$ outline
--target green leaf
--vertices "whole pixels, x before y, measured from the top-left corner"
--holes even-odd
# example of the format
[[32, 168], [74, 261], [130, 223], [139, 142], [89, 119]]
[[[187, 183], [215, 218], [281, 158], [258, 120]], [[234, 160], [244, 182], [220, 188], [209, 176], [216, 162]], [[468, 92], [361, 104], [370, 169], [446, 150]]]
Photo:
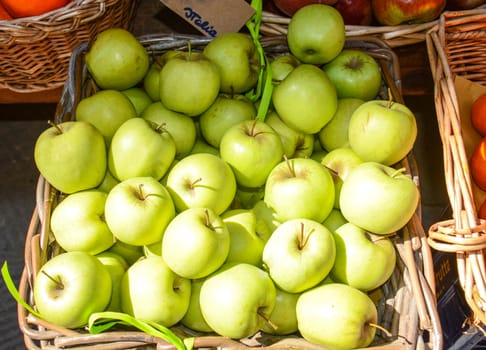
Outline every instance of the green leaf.
[[103, 332], [116, 325], [123, 325], [135, 327], [147, 334], [163, 339], [172, 344], [179, 350], [191, 350], [194, 342], [193, 338], [188, 338], [183, 341], [168, 328], [152, 321], [143, 321], [124, 313], [107, 311], [92, 314], [89, 319], [88, 324], [88, 329], [91, 334], [97, 334]]

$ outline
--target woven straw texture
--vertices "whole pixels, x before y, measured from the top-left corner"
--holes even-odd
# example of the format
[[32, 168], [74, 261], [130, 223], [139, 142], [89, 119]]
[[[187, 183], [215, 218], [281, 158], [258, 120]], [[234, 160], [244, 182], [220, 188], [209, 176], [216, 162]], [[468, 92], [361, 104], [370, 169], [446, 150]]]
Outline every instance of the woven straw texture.
[[486, 324], [486, 273], [484, 257], [484, 250], [486, 246], [486, 222], [478, 218], [477, 210], [486, 195], [477, 188], [471, 178], [469, 164], [472, 150], [479, 140], [479, 136], [472, 128], [470, 121], [470, 106], [481, 91], [486, 92], [486, 9], [478, 9], [458, 12], [447, 12], [442, 15], [437, 26], [429, 31], [426, 39], [428, 53], [435, 86], [435, 99], [437, 119], [443, 146], [444, 166], [446, 185], [454, 218], [432, 225], [429, 231], [429, 243], [433, 249], [456, 253], [459, 278], [465, 294], [465, 298], [473, 313], [470, 319], [465, 321], [481, 327]]
[[73, 0], [66, 6], [39, 16], [21, 18], [8, 21], [0, 21], [0, 89], [7, 89], [17, 92], [35, 92], [62, 87], [68, 77], [68, 65], [73, 49], [82, 43], [90, 40], [98, 33], [111, 27], [120, 27], [129, 29], [136, 11], [138, 0]]
[[[376, 291], [376, 296], [380, 325], [387, 329], [391, 335], [378, 331], [373, 344], [367, 349], [390, 350], [442, 349], [442, 337], [435, 297], [435, 280], [431, 254], [421, 222], [420, 205], [417, 212], [407, 226], [393, 238], [397, 252], [397, 264], [393, 276], [383, 287]], [[72, 349], [80, 347], [84, 349], [122, 349], [126, 348], [175, 349], [173, 345], [163, 340], [138, 331], [111, 331], [96, 335], [89, 334], [84, 330], [73, 330], [61, 328], [33, 316], [19, 304], [18, 311], [19, 326], [24, 335], [27, 349]], [[36, 274], [43, 262], [59, 252], [59, 247], [49, 233], [50, 214], [61, 197], [59, 193], [40, 176], [36, 193], [36, 205], [26, 237], [25, 252], [25, 265], [19, 288], [21, 296], [33, 306], [32, 291]], [[325, 350], [309, 343], [297, 335], [285, 337], [273, 337], [261, 334], [251, 339], [233, 340], [209, 334], [199, 334], [180, 326], [175, 326], [174, 331], [181, 336], [195, 337], [194, 348], [223, 349], [245, 349], [255, 346], [266, 349], [308, 349]], [[403, 102], [397, 56], [383, 42], [373, 37], [362, 37], [347, 40], [346, 46], [367, 51], [379, 61], [383, 72], [383, 83], [380, 98], [388, 99], [390, 95], [393, 100]], [[71, 61], [69, 76], [56, 115], [58, 121], [70, 120], [73, 110], [80, 99], [93, 93], [94, 84], [85, 71], [83, 58], [88, 45], [82, 45], [75, 50]], [[207, 44], [209, 39], [201, 37], [149, 35], [140, 38], [152, 58], [170, 49], [185, 49], [189, 39], [193, 51]], [[269, 57], [289, 52], [284, 37], [262, 38], [262, 44]], [[400, 163], [419, 185], [418, 169], [411, 154]]]

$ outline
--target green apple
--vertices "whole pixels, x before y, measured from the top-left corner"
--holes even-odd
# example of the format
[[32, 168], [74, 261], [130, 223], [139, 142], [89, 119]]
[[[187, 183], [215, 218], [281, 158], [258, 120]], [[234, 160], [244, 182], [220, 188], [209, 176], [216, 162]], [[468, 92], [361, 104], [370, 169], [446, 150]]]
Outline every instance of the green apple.
[[393, 242], [388, 237], [375, 235], [362, 229], [351, 223], [346, 223], [334, 231], [333, 234], [336, 246], [336, 259], [333, 267], [331, 271], [331, 278], [336, 282], [344, 283], [361, 290], [367, 292], [379, 287], [385, 283], [390, 277], [395, 269], [396, 259], [396, 254]]
[[262, 237], [258, 235], [256, 213], [250, 209], [229, 209], [220, 216], [228, 229], [230, 237], [230, 247], [226, 262], [238, 262], [251, 264], [257, 266], [261, 266], [262, 255], [265, 242]]
[[335, 195], [334, 207], [339, 209], [340, 205], [340, 194], [343, 183], [348, 175], [355, 167], [364, 162], [351, 148], [343, 147], [341, 148], [335, 148], [322, 158], [321, 163], [323, 165], [328, 169], [329, 169], [334, 181]]
[[298, 131], [309, 134], [314, 134], [320, 131], [331, 119], [335, 113], [337, 108], [337, 94], [334, 85], [329, 79], [324, 71], [316, 66], [309, 64], [301, 64], [291, 71], [285, 79], [274, 88], [272, 96], [273, 107], [283, 121], [290, 127]]
[[150, 244], [161, 240], [164, 231], [169, 223], [175, 216], [175, 207], [168, 191], [162, 184], [152, 177], [135, 177], [123, 181], [116, 185], [108, 194], [105, 205], [105, 220], [113, 234], [117, 239], [127, 244], [141, 246]]
[[357, 98], [366, 101], [374, 99], [378, 96], [382, 86], [382, 80], [381, 69], [378, 63], [372, 55], [365, 51], [357, 49], [343, 49], [333, 60], [325, 64], [322, 68], [326, 73], [335, 86], [337, 92], [338, 98]]
[[189, 306], [191, 290], [191, 281], [176, 274], [167, 266], [162, 257], [156, 256], [151, 256], [139, 260], [128, 268], [122, 278], [120, 285], [120, 300], [122, 311], [139, 319], [156, 322], [161, 325], [167, 327], [173, 326], [181, 320], [186, 312]]
[[276, 212], [266, 204], [263, 198], [255, 203], [252, 209], [256, 216], [256, 230], [259, 236], [266, 242], [274, 231], [281, 223], [277, 218]]
[[88, 319], [92, 313], [104, 311], [110, 301], [112, 286], [111, 278], [109, 272], [97, 258], [90, 254], [83, 252], [67, 252], [53, 257], [42, 266], [37, 274], [33, 290], [34, 302], [37, 310], [45, 320], [59, 326], [69, 328], [79, 328], [88, 324]]
[[130, 100], [134, 107], [136, 112], [136, 116], [140, 116], [146, 107], [150, 105], [153, 101], [144, 89], [140, 87], [133, 87], [128, 89], [120, 91]]
[[346, 223], [347, 223], [347, 221], [344, 217], [339, 209], [333, 208], [333, 209], [328, 216], [322, 223], [325, 227], [326, 227], [332, 232], [333, 232], [338, 228]]
[[406, 105], [396, 102], [380, 100], [372, 100], [364, 103], [354, 111], [348, 126], [348, 135], [350, 147], [365, 161], [370, 161], [382, 163], [385, 165], [392, 165], [398, 162], [406, 156], [413, 148], [417, 135], [417, 124], [414, 114]]
[[349, 147], [348, 132], [348, 127], [353, 113], [364, 101], [360, 99], [352, 98], [340, 98], [338, 100], [337, 109], [331, 120], [317, 133], [319, 142], [324, 149], [328, 152], [336, 148], [345, 147]]
[[200, 293], [202, 285], [205, 280], [204, 277], [200, 279], [195, 279], [191, 280], [191, 293], [189, 306], [187, 311], [182, 319], [181, 319], [180, 323], [185, 326], [195, 331], [208, 333], [213, 331], [207, 323], [203, 317], [200, 305]]
[[277, 227], [266, 243], [263, 252], [263, 263], [272, 279], [279, 288], [290, 293], [300, 293], [315, 286], [327, 276], [331, 270], [335, 260], [336, 253], [336, 249], [332, 233], [322, 224], [313, 220], [305, 219], [292, 219], [284, 222]]
[[205, 277], [218, 269], [225, 261], [228, 255], [230, 247], [230, 235], [227, 227], [220, 216], [209, 208], [196, 207], [189, 208], [177, 214], [174, 219], [170, 222], [165, 230], [162, 240], [162, 256], [167, 265], [178, 275], [190, 279], [196, 279]]
[[190, 154], [204, 153], [209, 153], [214, 155], [219, 156], [219, 149], [214, 147], [210, 145], [204, 140], [200, 138], [196, 138], [196, 139], [192, 148], [190, 152]]
[[97, 190], [86, 190], [67, 195], [52, 211], [50, 225], [51, 230], [58, 244], [66, 251], [82, 251], [93, 255], [101, 252], [111, 247], [114, 243], [115, 239], [104, 219], [105, 205], [107, 193]]
[[306, 218], [321, 222], [328, 216], [333, 207], [335, 199], [335, 191], [333, 179], [328, 169], [316, 161], [310, 158], [296, 158], [285, 160], [274, 167], [268, 176], [265, 186], [264, 202], [276, 213], [276, 219], [281, 222], [291, 219], [300, 218]]
[[244, 121], [233, 126], [226, 131], [221, 140], [220, 147], [220, 156], [231, 166], [239, 186], [251, 188], [257, 188], [264, 185], [268, 175], [275, 165], [281, 161], [283, 156], [283, 146], [279, 135], [267, 124], [255, 118], [254, 120]]
[[265, 323], [262, 328], [264, 332], [275, 335], [289, 335], [297, 332], [298, 330], [296, 311], [296, 306], [300, 293], [289, 293], [284, 291], [279, 288], [276, 288], [276, 301], [275, 306], [269, 318], [269, 322]]
[[346, 220], [372, 233], [385, 235], [393, 233], [405, 226], [413, 216], [419, 203], [420, 194], [417, 186], [410, 176], [404, 173], [402, 169], [397, 169], [373, 162], [364, 162], [353, 169], [343, 183], [340, 195], [340, 209]]
[[300, 61], [293, 55], [289, 53], [285, 53], [276, 57], [271, 60], [270, 65], [272, 73], [272, 80], [274, 84], [278, 84], [296, 67], [300, 64]]
[[107, 167], [107, 160], [105, 142], [101, 133], [92, 124], [81, 121], [67, 121], [55, 125], [43, 131], [37, 138], [34, 147], [34, 160], [37, 168], [42, 176], [56, 189], [67, 194], [97, 187], [103, 180]]
[[344, 21], [342, 16], [339, 11], [330, 5], [320, 4], [312, 4], [300, 8], [292, 17], [288, 25], [287, 35], [287, 39], [290, 52], [298, 58], [301, 62], [319, 65], [329, 62], [339, 54], [344, 47], [346, 36]]
[[236, 195], [231, 206], [233, 208], [240, 208], [251, 209], [259, 201], [263, 199], [264, 193], [264, 187], [256, 188], [249, 188], [237, 187]]
[[112, 288], [110, 302], [106, 309], [108, 311], [114, 311], [119, 312], [121, 311], [120, 298], [120, 286], [121, 280], [125, 272], [129, 266], [125, 259], [121, 255], [108, 251], [104, 251], [94, 256], [106, 267], [111, 277], [112, 281]]
[[119, 180], [114, 177], [108, 169], [107, 170], [104, 177], [102, 181], [96, 188], [98, 190], [108, 193], [114, 186], [120, 182]]
[[151, 63], [143, 81], [143, 87], [146, 92], [149, 96], [154, 102], [160, 101], [160, 89], [159, 85], [160, 81], [160, 71], [161, 69], [169, 59], [179, 54], [179, 50], [168, 50], [160, 55], [155, 57], [154, 61]]
[[246, 120], [251, 120], [255, 118], [257, 111], [255, 106], [245, 95], [239, 94], [235, 94], [231, 95], [227, 94], [220, 94], [215, 101], [205, 112], [200, 115], [199, 119], [200, 131], [202, 136], [206, 142], [216, 148], [220, 148], [219, 147], [223, 134], [232, 126]]
[[240, 93], [244, 93], [251, 89], [258, 81], [261, 64], [257, 48], [251, 37], [243, 33], [233, 32], [227, 32], [219, 35], [207, 44], [202, 53], [218, 66], [221, 78], [221, 92], [236, 94]]
[[224, 212], [230, 205], [234, 199], [237, 187], [235, 177], [230, 167], [224, 160], [213, 154], [207, 153], [198, 153], [188, 155], [176, 163], [168, 173], [166, 186], [172, 198], [178, 212], [195, 207], [212, 209], [218, 215]]
[[296, 311], [299, 331], [306, 340], [314, 344], [319, 345], [331, 350], [344, 350], [368, 347], [374, 339], [376, 331], [375, 325], [378, 318], [376, 306], [367, 294], [353, 287], [338, 283], [327, 283], [302, 293], [297, 302]]
[[145, 48], [132, 33], [127, 30], [120, 28], [109, 28], [98, 34], [94, 40], [85, 56], [86, 67], [98, 86], [103, 89], [107, 89], [124, 90], [134, 86], [143, 80], [150, 64], [149, 60], [149, 56]]
[[139, 259], [144, 256], [143, 248], [142, 246], [134, 245], [122, 242], [123, 241], [116, 240], [116, 241], [106, 252], [111, 252], [120, 255], [130, 266]]
[[251, 264], [239, 263], [234, 264], [228, 263], [211, 275], [204, 281], [200, 291], [200, 305], [203, 316], [210, 327], [219, 335], [235, 339], [241, 339], [255, 334], [267, 321], [274, 308], [276, 300], [276, 287], [267, 272]]
[[221, 81], [220, 74], [217, 66], [201, 53], [195, 52], [181, 52], [180, 54], [173, 57], [165, 63], [160, 72], [159, 82], [160, 98], [161, 102], [168, 108], [174, 111], [182, 113], [192, 117], [197, 116], [204, 112], [215, 100], [219, 94]]
[[[318, 151], [313, 151], [313, 152], [310, 156], [310, 158], [320, 163], [322, 160], [329, 152], [324, 150], [316, 150]], [[315, 144], [314, 142], [314, 146], [315, 148]]]
[[314, 136], [310, 134], [306, 134], [300, 131], [298, 131], [288, 126], [278, 115], [275, 111], [270, 111], [265, 118], [265, 122], [275, 130], [281, 139], [284, 151], [284, 155], [288, 158], [303, 157], [309, 156], [313, 153]]
[[151, 121], [157, 125], [160, 125], [171, 135], [176, 147], [175, 159], [180, 159], [189, 154], [194, 145], [196, 138], [196, 126], [193, 119], [181, 113], [175, 112], [168, 109], [159, 101], [151, 104], [145, 109], [141, 116], [144, 119]]
[[81, 99], [75, 109], [75, 116], [76, 120], [88, 122], [95, 126], [101, 133], [105, 139], [105, 143], [108, 147], [114, 134], [119, 127], [126, 121], [137, 116], [137, 113], [134, 106], [127, 96], [117, 90], [101, 90], [91, 95]]
[[162, 256], [162, 240], [146, 245], [143, 246], [143, 255], [146, 257], [153, 255], [160, 256]]
[[159, 180], [164, 176], [175, 158], [176, 152], [176, 145], [170, 133], [163, 127], [143, 118], [132, 118], [124, 123], [118, 128], [113, 137], [108, 152], [108, 169], [115, 178], [121, 181], [131, 178], [149, 176]]

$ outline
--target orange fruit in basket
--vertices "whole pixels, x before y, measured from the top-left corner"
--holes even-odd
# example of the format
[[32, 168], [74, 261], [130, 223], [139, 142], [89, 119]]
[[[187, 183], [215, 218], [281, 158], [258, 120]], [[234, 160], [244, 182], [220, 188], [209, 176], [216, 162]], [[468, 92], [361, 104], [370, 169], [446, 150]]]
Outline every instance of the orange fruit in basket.
[[13, 18], [7, 11], [0, 2], [0, 20], [9, 20], [13, 19]]
[[478, 187], [484, 191], [486, 191], [486, 137], [483, 137], [474, 150], [471, 156], [470, 161], [470, 170], [472, 178], [475, 183]]
[[473, 126], [478, 133], [483, 136], [486, 136], [486, 93], [483, 94], [476, 98], [473, 103], [471, 109], [471, 121]]
[[5, 8], [12, 17], [16, 18], [20, 18], [40, 15], [53, 10], [57, 9], [66, 5], [66, 4], [72, 0], [0, 0], [0, 4]]

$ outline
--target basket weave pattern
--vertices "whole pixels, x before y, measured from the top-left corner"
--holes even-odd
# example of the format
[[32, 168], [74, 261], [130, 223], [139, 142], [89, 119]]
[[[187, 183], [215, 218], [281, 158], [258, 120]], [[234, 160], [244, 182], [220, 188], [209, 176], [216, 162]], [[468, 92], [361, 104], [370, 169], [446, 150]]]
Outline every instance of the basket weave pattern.
[[455, 87], [455, 78], [460, 77], [481, 85], [486, 86], [486, 9], [478, 9], [469, 11], [447, 12], [442, 15], [437, 26], [428, 32], [426, 40], [428, 53], [435, 86], [435, 101], [438, 124], [443, 146], [444, 167], [446, 184], [452, 210], [453, 219], [433, 224], [429, 230], [429, 243], [432, 248], [443, 251], [456, 253], [458, 270], [460, 282], [465, 294], [465, 298], [473, 313], [469, 323], [481, 326], [486, 325], [486, 272], [484, 250], [486, 246], [486, 221], [479, 219], [477, 211], [480, 192], [476, 189], [470, 174], [468, 152], [465, 144], [471, 143], [471, 135], [461, 119], [470, 118], [469, 114], [461, 115], [458, 99], [459, 92]]
[[89, 41], [98, 33], [111, 27], [129, 28], [134, 17], [139, 0], [73, 0], [66, 6], [39, 16], [21, 18], [8, 21], [0, 21], [0, 89], [4, 88], [17, 92], [34, 92], [61, 87], [67, 78], [68, 65], [73, 49], [83, 42]]
[[[408, 225], [393, 239], [397, 252], [397, 265], [392, 277], [383, 287], [376, 291], [376, 297], [380, 324], [392, 333], [391, 338], [379, 331], [370, 350], [410, 350], [421, 349], [442, 350], [442, 341], [440, 325], [434, 292], [435, 279], [431, 254], [421, 223], [421, 215], [419, 209]], [[24, 335], [25, 343], [28, 349], [74, 349], [80, 347], [84, 349], [110, 349], [143, 348], [174, 350], [174, 346], [163, 340], [138, 331], [117, 330], [95, 335], [89, 334], [84, 330], [71, 330], [56, 326], [31, 315], [23, 306], [18, 305], [19, 326]], [[25, 268], [22, 275], [19, 288], [21, 296], [33, 306], [32, 287], [35, 283], [36, 273], [49, 258], [59, 253], [59, 248], [49, 231], [50, 213], [62, 196], [40, 176], [36, 193], [37, 204], [27, 233], [25, 249]], [[325, 350], [320, 347], [309, 343], [297, 336], [275, 337], [263, 335], [239, 341], [213, 335], [199, 334], [177, 325], [174, 330], [178, 335], [195, 337], [194, 348], [217, 349], [247, 349], [255, 346], [261, 349], [275, 349], [290, 350], [294, 349]], [[379, 61], [383, 72], [383, 84], [380, 96], [387, 99], [390, 93], [394, 100], [402, 102], [397, 56], [381, 41], [371, 36], [346, 40], [346, 46], [367, 51]], [[87, 46], [83, 45], [74, 51], [70, 66], [69, 75], [56, 115], [57, 122], [70, 120], [73, 108], [80, 99], [93, 93], [93, 83], [84, 68], [84, 56]], [[170, 49], [185, 49], [190, 39], [192, 51], [208, 43], [210, 39], [197, 37], [149, 35], [140, 38], [152, 58]], [[262, 44], [269, 57], [288, 52], [285, 37], [262, 38]], [[400, 163], [418, 184], [418, 170], [411, 154]]]

